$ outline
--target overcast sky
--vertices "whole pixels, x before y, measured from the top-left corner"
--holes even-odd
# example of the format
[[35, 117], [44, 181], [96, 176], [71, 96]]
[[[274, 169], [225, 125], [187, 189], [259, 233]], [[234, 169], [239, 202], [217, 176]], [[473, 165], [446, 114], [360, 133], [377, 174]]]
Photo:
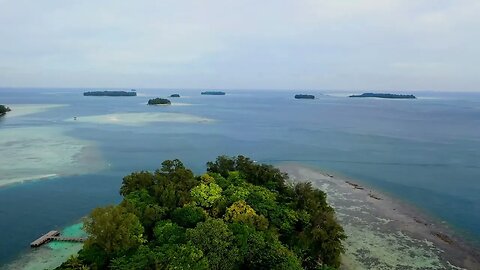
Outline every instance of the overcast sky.
[[140, 0], [132, 1], [110, 0], [80, 1], [58, 0], [0, 0], [0, 86], [71, 87], [180, 88], [265, 89], [328, 89], [413, 90], [480, 91], [480, 0], [271, 0], [206, 1], [198, 0]]

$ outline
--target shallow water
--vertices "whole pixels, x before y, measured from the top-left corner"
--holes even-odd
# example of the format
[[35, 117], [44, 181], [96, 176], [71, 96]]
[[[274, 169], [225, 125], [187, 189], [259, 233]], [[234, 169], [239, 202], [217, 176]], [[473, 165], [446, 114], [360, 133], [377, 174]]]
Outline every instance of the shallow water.
[[[11, 165], [0, 167], [1, 174], [22, 177], [22, 173], [29, 172], [32, 176], [48, 174], [59, 175], [53, 179], [36, 181], [0, 188], [0, 264], [9, 262], [29, 250], [28, 244], [47, 230], [62, 228], [76, 221], [96, 206], [119, 202], [118, 190], [123, 176], [134, 170], [156, 169], [164, 159], [179, 158], [198, 173], [205, 169], [204, 163], [221, 154], [246, 154], [257, 160], [274, 164], [284, 161], [294, 161], [347, 175], [409, 202], [442, 220], [474, 242], [480, 241], [480, 112], [480, 94], [418, 93], [419, 100], [350, 99], [342, 96], [319, 96], [314, 100], [293, 100], [294, 92], [276, 91], [227, 91], [227, 96], [200, 96], [201, 91], [165, 90], [138, 90], [138, 97], [83, 97], [81, 89], [0, 89], [0, 101], [15, 109], [15, 104], [62, 104], [34, 113], [0, 119], [0, 134], [13, 134], [16, 128], [29, 129], [38, 128], [41, 132], [24, 132], [20, 137], [27, 145], [26, 149], [16, 152], [8, 145], [2, 145], [1, 151], [7, 153], [8, 161], [1, 160], [0, 164], [24, 160], [23, 169], [17, 170]], [[193, 106], [146, 106], [146, 101], [152, 97], [165, 97], [174, 92], [182, 95], [176, 102]], [[162, 113], [187, 115], [189, 119], [214, 119], [207, 123], [203, 121], [178, 121], [166, 122], [150, 121], [153, 114], [162, 117]], [[106, 115], [116, 115], [117, 119], [136, 124], [122, 125], [100, 122]], [[34, 140], [35, 133], [51, 143], [45, 148]], [[75, 154], [86, 144], [89, 150], [86, 156]], [[40, 155], [35, 164], [29, 164], [27, 158]], [[85, 164], [81, 170], [64, 164]], [[90, 121], [72, 121], [74, 117]]]

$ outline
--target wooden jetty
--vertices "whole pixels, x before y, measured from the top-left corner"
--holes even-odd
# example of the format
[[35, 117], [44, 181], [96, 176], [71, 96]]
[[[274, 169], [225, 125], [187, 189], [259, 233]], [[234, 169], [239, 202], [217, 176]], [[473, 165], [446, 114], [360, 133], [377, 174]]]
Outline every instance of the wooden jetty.
[[43, 235], [39, 238], [32, 242], [31, 242], [30, 246], [33, 248], [35, 247], [39, 247], [42, 245], [51, 241], [56, 241], [77, 242], [83, 242], [87, 239], [86, 238], [78, 237], [62, 237], [60, 236], [60, 232], [53, 230]]

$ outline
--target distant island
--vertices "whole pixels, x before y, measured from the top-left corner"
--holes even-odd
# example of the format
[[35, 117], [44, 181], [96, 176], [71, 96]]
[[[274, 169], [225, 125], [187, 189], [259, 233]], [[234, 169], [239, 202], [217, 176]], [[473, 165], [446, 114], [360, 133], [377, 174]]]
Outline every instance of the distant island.
[[296, 94], [295, 97], [295, 99], [315, 99], [315, 96], [314, 95], [304, 94]]
[[201, 92], [201, 95], [224, 95], [227, 93], [220, 91], [204, 91], [206, 92]]
[[137, 93], [134, 91], [136, 90], [133, 90], [129, 92], [127, 91], [92, 91], [84, 92], [83, 95], [86, 96], [137, 96]]
[[171, 101], [167, 99], [161, 98], [154, 98], [156, 99], [151, 99], [148, 101], [148, 105], [170, 105], [171, 103]]
[[180, 97], [180, 95], [178, 94], [174, 94], [170, 95], [170, 97]]
[[415, 99], [417, 98], [413, 95], [398, 94], [382, 93], [364, 93], [360, 95], [351, 95], [348, 97], [371, 97], [378, 98], [397, 99]]
[[12, 110], [8, 107], [4, 105], [0, 105], [0, 117], [5, 115], [5, 114], [10, 111]]

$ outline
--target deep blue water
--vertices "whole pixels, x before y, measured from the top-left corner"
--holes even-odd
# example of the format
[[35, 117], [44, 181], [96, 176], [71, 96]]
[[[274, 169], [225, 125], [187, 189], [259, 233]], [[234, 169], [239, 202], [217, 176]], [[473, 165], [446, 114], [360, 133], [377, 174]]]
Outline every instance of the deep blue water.
[[[413, 204], [438, 219], [444, 221], [473, 242], [480, 243], [480, 93], [414, 93], [420, 98], [416, 100], [354, 99], [343, 96], [320, 96], [314, 100], [293, 100], [294, 91], [228, 91], [227, 96], [200, 96], [200, 90], [137, 90], [141, 97], [83, 97], [81, 89], [0, 89], [0, 104], [34, 103], [65, 104], [70, 106], [32, 115], [0, 119], [0, 129], [36, 126], [63, 128], [69, 136], [95, 141], [103, 157], [110, 166], [107, 170], [87, 174], [26, 183], [0, 188], [0, 265], [13, 259], [29, 249], [28, 244], [42, 233], [74, 223], [96, 206], [120, 201], [118, 193], [122, 177], [132, 171], [157, 168], [163, 160], [178, 158], [198, 173], [205, 171], [205, 163], [222, 154], [234, 155], [243, 154], [257, 160], [274, 164], [285, 161], [295, 161], [349, 176]], [[68, 122], [62, 121], [71, 117], [126, 112], [150, 112], [154, 111], [178, 112], [216, 119], [214, 123], [204, 124], [156, 123], [135, 127]], [[190, 106], [151, 107], [144, 105], [149, 97], [165, 96], [178, 92], [183, 96], [177, 101], [194, 105]]]

